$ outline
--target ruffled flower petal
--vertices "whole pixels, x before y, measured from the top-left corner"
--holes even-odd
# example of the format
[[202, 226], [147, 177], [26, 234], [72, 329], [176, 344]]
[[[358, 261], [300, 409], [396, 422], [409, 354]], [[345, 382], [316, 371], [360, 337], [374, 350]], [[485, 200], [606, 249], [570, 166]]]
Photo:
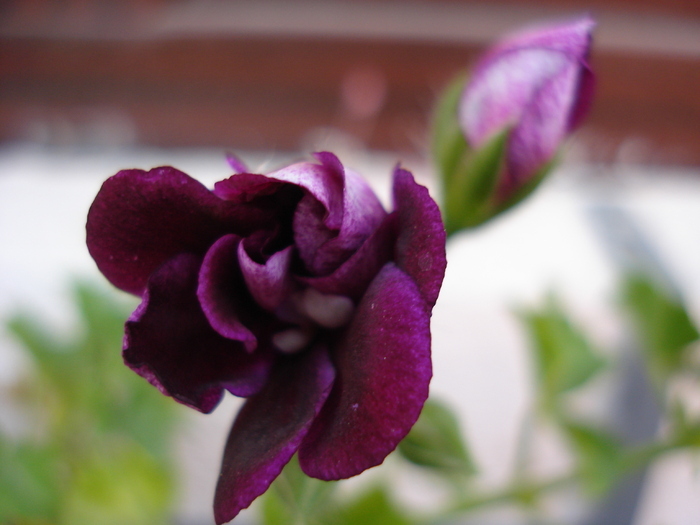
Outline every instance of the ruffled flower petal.
[[[342, 218], [338, 228], [330, 228], [323, 214], [323, 207], [310, 195], [301, 200], [294, 216], [294, 238], [301, 257], [311, 275], [327, 275], [350, 257], [378, 227], [387, 215], [377, 197], [367, 183], [358, 175], [350, 170], [343, 170]], [[335, 157], [328, 153], [319, 153], [320, 158], [330, 156], [338, 162], [335, 170], [342, 167]]]
[[281, 251], [274, 253], [263, 265], [256, 262], [246, 253], [245, 241], [238, 243], [238, 261], [248, 290], [259, 305], [269, 311], [274, 311], [283, 302], [293, 285], [289, 270], [293, 253], [293, 246], [288, 247]]
[[395, 206], [395, 212], [398, 216], [398, 234], [395, 246], [395, 263], [414, 280], [428, 305], [432, 307], [436, 302], [444, 276], [446, 265], [446, 235], [439, 208], [430, 196], [426, 188], [416, 183], [411, 173], [398, 167], [394, 170], [394, 185], [393, 189]]
[[343, 216], [344, 172], [339, 160], [333, 154], [327, 153], [320, 157], [322, 164], [304, 162], [291, 165], [281, 169], [268, 175], [269, 179], [284, 181], [298, 186], [302, 188], [323, 206], [324, 210], [323, 222], [326, 228], [332, 230], [340, 228]]
[[260, 228], [264, 218], [259, 210], [232, 205], [219, 199], [201, 184], [187, 175], [171, 167], [160, 167], [147, 172], [142, 170], [125, 170], [106, 180], [90, 209], [86, 227], [88, 248], [98, 267], [111, 283], [123, 290], [141, 296], [151, 273], [172, 256], [185, 252], [203, 254], [216, 239], [226, 233], [248, 234]]
[[247, 401], [237, 416], [227, 441], [214, 503], [215, 518], [217, 525], [228, 522], [266, 490], [295, 452], [324, 403], [332, 387], [335, 373], [325, 348], [317, 347], [303, 355], [281, 358], [266, 387], [259, 393]]
[[243, 278], [238, 265], [238, 247], [240, 243], [240, 237], [231, 234], [223, 236], [213, 244], [206, 254], [201, 266], [197, 294], [202, 309], [212, 328], [224, 337], [242, 342], [248, 352], [252, 352], [257, 346], [257, 339], [251, 330], [242, 323], [239, 314], [254, 306], [251, 300]]
[[173, 258], [153, 273], [141, 304], [127, 322], [123, 354], [125, 363], [164, 393], [184, 404], [206, 413], [214, 409], [222, 397], [224, 388], [236, 395], [246, 397], [258, 392], [267, 380], [272, 360], [271, 351], [260, 348], [253, 354], [246, 353], [242, 343], [222, 337], [212, 329], [202, 312], [196, 295], [197, 279], [201, 258], [190, 254], [183, 254]]
[[323, 277], [299, 277], [298, 280], [326, 294], [343, 295], [358, 301], [378, 272], [393, 255], [397, 218], [396, 214], [392, 213], [386, 217], [382, 223], [363, 244], [358, 250], [354, 253], [332, 273]]
[[326, 481], [350, 477], [382, 462], [408, 432], [418, 417], [428, 394], [428, 387], [432, 372], [430, 356], [430, 311], [412, 278], [392, 263], [387, 263], [375, 278], [358, 306], [355, 316], [333, 353], [338, 376], [330, 397], [298, 450], [301, 469], [309, 475]]

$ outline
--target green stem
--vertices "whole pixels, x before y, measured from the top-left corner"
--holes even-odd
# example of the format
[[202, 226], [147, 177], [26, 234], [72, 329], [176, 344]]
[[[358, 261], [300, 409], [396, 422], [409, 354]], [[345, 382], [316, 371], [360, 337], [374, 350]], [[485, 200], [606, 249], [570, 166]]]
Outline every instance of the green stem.
[[523, 505], [530, 505], [534, 502], [543, 494], [566, 486], [577, 479], [575, 475], [571, 474], [542, 482], [518, 482], [508, 487], [493, 492], [480, 495], [467, 497], [455, 504], [444, 512], [434, 518], [431, 522], [440, 522], [455, 518], [465, 512], [481, 508], [510, 503], [519, 503]]
[[[466, 497], [454, 504], [450, 508], [431, 519], [431, 523], [437, 523], [450, 520], [466, 512], [477, 509], [511, 503], [530, 506], [534, 503], [543, 495], [551, 491], [561, 489], [580, 479], [577, 472], [573, 472], [566, 475], [542, 482], [537, 482], [521, 480], [509, 486], [490, 493]], [[622, 461], [621, 476], [646, 467], [664, 453], [687, 446], [684, 442], [684, 436], [675, 436], [666, 442], [656, 442], [630, 450]]]

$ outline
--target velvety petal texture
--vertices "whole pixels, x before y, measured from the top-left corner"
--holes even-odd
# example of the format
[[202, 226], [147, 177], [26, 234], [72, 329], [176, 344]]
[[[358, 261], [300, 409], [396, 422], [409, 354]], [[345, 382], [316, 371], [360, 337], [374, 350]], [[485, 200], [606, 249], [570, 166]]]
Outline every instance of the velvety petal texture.
[[103, 184], [87, 219], [88, 246], [99, 267], [116, 286], [141, 296], [143, 300], [126, 324], [123, 354], [126, 364], [168, 396], [205, 413], [214, 409], [225, 391], [248, 398], [233, 425], [225, 449], [214, 505], [217, 524], [229, 521], [266, 490], [296, 451], [306, 474], [328, 480], [352, 476], [381, 463], [413, 426], [427, 397], [430, 378], [430, 317], [445, 271], [445, 234], [438, 207], [408, 171], [398, 168], [394, 172], [394, 210], [388, 214], [362, 177], [344, 167], [335, 154], [316, 153], [316, 162], [300, 162], [266, 175], [247, 173], [245, 163], [230, 155], [228, 162], [237, 174], [216, 184], [212, 192], [174, 168], [122, 171]]
[[125, 363], [164, 393], [173, 397], [182, 403], [208, 413], [219, 403], [224, 387], [236, 395], [247, 397], [259, 391], [265, 384], [272, 361], [272, 352], [261, 350], [252, 355], [246, 351], [242, 343], [224, 338], [214, 331], [203, 314], [196, 295], [197, 278], [200, 262], [198, 256], [182, 254], [173, 258], [152, 274], [142, 303], [127, 322], [123, 353]]
[[363, 298], [352, 322], [339, 342], [334, 355], [339, 374], [331, 396], [299, 450], [299, 459], [302, 470], [310, 476], [326, 480], [334, 480], [350, 477], [381, 463], [406, 435], [417, 419], [428, 395], [428, 387], [432, 372], [430, 353], [430, 311], [413, 279], [391, 263], [387, 263], [373, 281]]
[[228, 522], [266, 490], [295, 452], [324, 403], [331, 389], [335, 373], [325, 348], [317, 347], [305, 354], [280, 360], [265, 389], [245, 402], [235, 421], [226, 444], [214, 504], [216, 524]]
[[507, 171], [503, 179], [500, 193], [511, 194], [526, 182], [551, 159], [563, 139], [578, 125], [590, 106], [594, 85], [592, 73], [588, 63], [592, 31], [595, 24], [592, 19], [586, 17], [576, 21], [519, 34], [499, 44], [477, 64], [472, 78], [464, 90], [459, 110], [459, 118], [462, 129], [471, 147], [478, 149], [503, 130], [512, 128], [506, 152]]
[[203, 254], [214, 241], [225, 233], [249, 234], [265, 226], [266, 218], [259, 210], [251, 207], [233, 206], [220, 199], [191, 177], [171, 167], [161, 167], [149, 171], [137, 170], [124, 170], [107, 180], [103, 185], [89, 211], [87, 225], [87, 246], [102, 273], [118, 288], [137, 295], [142, 293], [152, 272], [171, 257], [184, 252]]

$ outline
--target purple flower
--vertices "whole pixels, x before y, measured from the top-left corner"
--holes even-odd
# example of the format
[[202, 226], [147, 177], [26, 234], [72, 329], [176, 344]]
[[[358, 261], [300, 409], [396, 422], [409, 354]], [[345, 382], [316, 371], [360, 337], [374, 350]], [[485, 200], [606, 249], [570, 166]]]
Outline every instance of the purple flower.
[[229, 521], [265, 491], [296, 451], [304, 473], [326, 481], [350, 477], [382, 462], [415, 423], [427, 396], [431, 372], [429, 320], [445, 271], [445, 235], [438, 207], [408, 171], [396, 167], [393, 179], [394, 212], [387, 213], [364, 180], [348, 169], [331, 153], [317, 153], [318, 163], [296, 163], [266, 176], [248, 173], [237, 159], [230, 162], [239, 173], [216, 184], [212, 192], [174, 167], [122, 171], [105, 181], [90, 210], [87, 223], [87, 245], [100, 270], [117, 287], [142, 297], [142, 302], [127, 322], [123, 353], [126, 364], [168, 396], [205, 413], [214, 409], [226, 391], [248, 398], [233, 424], [225, 449], [214, 505], [217, 524]]
[[459, 110], [459, 123], [471, 148], [480, 149], [499, 133], [510, 129], [505, 155], [505, 169], [500, 178], [496, 192], [499, 202], [507, 201], [538, 174], [553, 157], [563, 139], [580, 123], [590, 107], [593, 95], [594, 78], [587, 61], [589, 52], [594, 21], [586, 17], [570, 23], [519, 34], [499, 44], [481, 59], [462, 95]]

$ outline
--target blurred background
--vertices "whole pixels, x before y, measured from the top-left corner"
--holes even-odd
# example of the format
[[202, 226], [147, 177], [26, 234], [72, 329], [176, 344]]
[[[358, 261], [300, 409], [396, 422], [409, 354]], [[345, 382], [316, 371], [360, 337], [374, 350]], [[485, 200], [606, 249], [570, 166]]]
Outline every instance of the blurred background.
[[212, 146], [295, 152], [316, 128], [331, 126], [354, 135], [372, 149], [417, 152], [424, 148], [426, 123], [433, 98], [449, 78], [499, 35], [528, 24], [590, 12], [599, 21], [592, 61], [599, 78], [597, 102], [580, 138], [589, 160], [614, 161], [622, 144], [634, 139], [633, 153], [643, 162], [698, 165], [700, 57], [700, 3], [694, 0], [550, 0], [510, 2], [478, 2], [454, 0], [392, 1], [255, 1], [111, 0], [3, 1], [0, 12], [0, 140], [37, 142], [52, 145], [148, 145], [164, 147]]
[[[84, 222], [88, 208], [103, 180], [122, 168], [173, 165], [208, 184], [230, 175], [223, 154], [232, 150], [263, 172], [319, 149], [336, 150], [344, 163], [365, 174], [388, 205], [390, 168], [399, 160], [438, 195], [428, 154], [427, 132], [433, 103], [442, 88], [500, 35], [526, 25], [591, 13], [598, 21], [591, 61], [599, 82], [592, 113], [570, 143], [559, 171], [526, 203], [479, 230], [451, 240], [448, 275], [434, 315], [435, 378], [431, 390], [456, 408], [486, 486], [497, 486], [510, 476], [517, 454], [517, 435], [534, 395], [525, 334], [512, 313], [518, 307], [540, 303], [548, 291], [555, 290], [599, 345], [618, 351], [627, 341], [624, 319], [615, 312], [618, 272], [625, 261], [610, 245], [610, 225], [593, 218], [602, 205], [624, 210], [661, 272], [682, 296], [694, 320], [700, 319], [700, 7], [698, 0], [541, 0], [535, 1], [399, 0], [211, 1], [181, 0], [1, 0], [0, 5], [0, 325], [0, 430], [9, 442], [24, 442], [46, 432], [46, 397], [28, 395], [26, 377], [49, 384], [52, 377], [34, 373], [41, 348], [30, 335], [41, 329], [20, 324], [19, 311], [40, 323], [48, 341], [62, 341], [91, 355], [110, 346], [90, 346], [80, 336], [105, 330], [99, 323], [117, 322], [113, 354], [119, 355], [119, 322], [86, 317], [102, 293], [115, 295], [119, 312], [134, 305], [108, 289], [84, 248]], [[173, 436], [179, 489], [152, 476], [146, 482], [159, 502], [170, 489], [174, 520], [183, 525], [210, 525], [212, 498], [223, 442], [239, 402], [229, 398], [212, 415], [184, 414]], [[697, 525], [700, 521], [697, 458], [682, 454], [665, 460], [641, 480], [632, 517], [618, 525]], [[428, 507], [443, 496], [427, 483], [415, 482], [390, 459], [388, 468], [407, 507]], [[540, 444], [542, 472], [568, 468], [560, 443], [545, 434]], [[73, 496], [69, 523], [102, 523], [83, 492]], [[565, 498], [552, 503], [553, 515], [566, 524], [581, 519], [581, 504]], [[103, 427], [149, 450], [165, 440], [108, 424]], [[526, 523], [521, 515], [508, 509], [475, 518], [480, 525]], [[115, 393], [119, 407], [66, 393], [66, 404], [88, 401], [102, 410], [128, 410], [137, 400]], [[595, 394], [583, 402], [603, 414], [609, 398]], [[695, 384], [676, 387], [697, 406], [700, 398]], [[74, 280], [86, 279], [103, 292], [74, 291]], [[111, 503], [117, 509], [141, 504], [126, 497]], [[8, 459], [0, 467], [0, 482], [12, 478]], [[610, 392], [612, 379], [602, 378], [599, 390]], [[89, 370], [77, 375], [87, 384], [95, 381]], [[127, 512], [113, 523], [137, 523]], [[39, 477], [45, 464], [32, 456]], [[0, 512], [14, 503], [0, 498]], [[77, 491], [94, 485], [88, 477]], [[0, 454], [21, 454], [0, 446]], [[127, 457], [141, 457], [126, 446]]]

